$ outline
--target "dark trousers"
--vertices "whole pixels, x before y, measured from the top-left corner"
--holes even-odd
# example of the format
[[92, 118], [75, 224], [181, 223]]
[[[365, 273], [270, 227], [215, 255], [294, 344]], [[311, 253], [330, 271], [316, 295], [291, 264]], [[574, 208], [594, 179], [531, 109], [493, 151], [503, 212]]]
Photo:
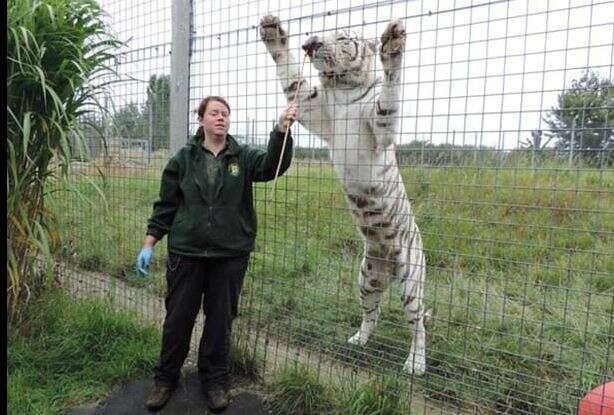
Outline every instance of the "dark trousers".
[[230, 338], [232, 321], [237, 315], [238, 301], [249, 259], [249, 255], [239, 257], [202, 259], [182, 256], [170, 253], [167, 262], [167, 294], [165, 299], [166, 315], [163, 327], [161, 352], [159, 362], [154, 369], [154, 379], [157, 384], [175, 386], [180, 376], [181, 369], [189, 351], [191, 337], [196, 317], [202, 304], [205, 320], [203, 334], [200, 340], [198, 355], [198, 372], [204, 386], [209, 388], [223, 386], [228, 383]]

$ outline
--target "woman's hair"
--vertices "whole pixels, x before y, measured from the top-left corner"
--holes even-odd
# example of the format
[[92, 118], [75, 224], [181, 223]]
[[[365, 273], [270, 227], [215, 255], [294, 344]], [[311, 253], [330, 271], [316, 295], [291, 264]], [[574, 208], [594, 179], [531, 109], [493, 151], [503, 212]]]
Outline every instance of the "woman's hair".
[[[217, 101], [223, 104], [227, 108], [229, 113], [231, 112], [230, 106], [225, 99], [219, 96], [208, 96], [201, 101], [198, 108], [197, 113], [200, 119], [202, 118], [206, 110], [208, 104], [212, 101]], [[196, 135], [202, 137], [204, 140], [204, 131], [202, 125], [197, 129]]]

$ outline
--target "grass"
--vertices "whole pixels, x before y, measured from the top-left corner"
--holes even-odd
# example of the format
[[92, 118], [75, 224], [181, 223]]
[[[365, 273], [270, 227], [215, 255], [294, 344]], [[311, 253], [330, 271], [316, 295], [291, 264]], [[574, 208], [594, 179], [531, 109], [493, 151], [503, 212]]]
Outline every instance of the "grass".
[[267, 388], [268, 395], [267, 399], [267, 403], [272, 412], [279, 415], [314, 415], [332, 412], [335, 404], [328, 388], [320, 382], [314, 372], [307, 367], [303, 366], [299, 366], [292, 368], [286, 368], [275, 374], [272, 381]]
[[354, 378], [339, 378], [334, 382], [324, 382], [312, 368], [301, 364], [287, 366], [273, 373], [265, 388], [268, 393], [266, 402], [273, 413], [281, 415], [308, 415], [323, 414], [356, 415], [391, 415], [412, 414], [411, 400], [407, 399], [409, 391], [408, 384], [401, 379], [390, 376], [379, 376], [359, 382]]
[[[427, 262], [426, 306], [434, 311], [428, 325], [427, 375], [413, 382], [431, 400], [454, 405], [479, 407], [511, 413], [568, 413], [573, 411], [579, 397], [606, 378], [614, 377], [612, 358], [612, 314], [614, 310], [614, 215], [610, 214], [613, 203], [614, 174], [612, 170], [568, 169], [553, 164], [539, 169], [478, 166], [406, 166], [401, 172], [423, 235]], [[244, 285], [241, 314], [257, 330], [263, 329], [289, 343], [322, 351], [337, 361], [378, 373], [397, 373], [407, 355], [411, 338], [399, 301], [399, 291], [394, 287], [384, 296], [379, 327], [364, 349], [346, 344], [361, 322], [356, 279], [363, 246], [349, 213], [337, 177], [328, 163], [295, 164], [279, 181], [274, 201], [269, 200], [271, 184], [257, 184], [255, 194], [259, 223], [257, 247]], [[57, 197], [54, 209], [60, 216], [63, 259], [87, 269], [109, 273], [160, 295], [164, 292], [165, 239], [156, 250], [150, 279], [135, 278], [132, 266], [144, 237], [146, 221], [158, 192], [160, 172], [166, 160], [162, 154], [147, 170], [108, 169], [106, 180], [94, 179], [104, 190], [109, 204], [108, 210], [69, 194]], [[95, 200], [97, 195], [79, 180], [74, 184]]]
[[115, 386], [126, 380], [149, 375], [159, 354], [160, 335], [158, 328], [144, 325], [131, 315], [116, 312], [108, 302], [77, 300], [52, 289], [30, 303], [26, 312], [27, 317], [18, 332], [9, 333], [7, 378], [8, 382], [8, 414], [60, 414], [70, 407], [102, 399]]
[[411, 413], [403, 399], [402, 394], [404, 387], [399, 379], [385, 377], [378, 380], [356, 386], [340, 395], [346, 398], [341, 400], [341, 406], [351, 415], [390, 415], [406, 413]]
[[230, 373], [244, 381], [254, 382], [255, 383], [263, 381], [263, 370], [256, 356], [248, 350], [239, 348], [234, 345], [231, 345], [229, 357], [229, 367]]

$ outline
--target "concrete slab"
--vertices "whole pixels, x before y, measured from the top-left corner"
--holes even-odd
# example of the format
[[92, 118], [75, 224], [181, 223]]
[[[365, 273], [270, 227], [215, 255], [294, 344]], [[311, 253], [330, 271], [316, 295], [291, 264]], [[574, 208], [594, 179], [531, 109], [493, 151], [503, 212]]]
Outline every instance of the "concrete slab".
[[[135, 380], [123, 385], [112, 392], [110, 396], [102, 403], [94, 407], [90, 406], [84, 406], [70, 409], [65, 415], [148, 415], [153, 414], [144, 407], [146, 395], [153, 386], [153, 378]], [[191, 371], [183, 374], [178, 387], [169, 401], [157, 414], [162, 415], [200, 415], [212, 413], [207, 409], [205, 397], [202, 391], [200, 381], [195, 371]], [[269, 415], [273, 414], [266, 409], [259, 395], [246, 389], [238, 388], [231, 391], [232, 398], [230, 406], [221, 414], [228, 415]]]

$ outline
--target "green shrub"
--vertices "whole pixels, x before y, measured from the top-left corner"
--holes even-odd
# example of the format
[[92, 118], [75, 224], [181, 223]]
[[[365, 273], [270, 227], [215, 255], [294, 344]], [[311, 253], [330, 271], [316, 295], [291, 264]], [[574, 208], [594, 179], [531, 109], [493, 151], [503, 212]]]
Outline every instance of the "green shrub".
[[102, 12], [97, 3], [91, 0], [9, 0], [7, 7], [7, 196], [7, 284], [9, 323], [18, 315], [20, 305], [48, 279], [38, 277], [51, 274], [35, 272], [37, 257], [45, 257], [48, 270], [52, 262], [51, 252], [58, 239], [50, 210], [46, 208], [45, 202], [51, 195], [45, 192], [45, 182], [55, 178], [67, 179], [71, 156], [70, 139], [80, 135], [75, 122], [94, 108], [95, 96], [101, 89], [100, 77], [107, 69], [106, 62], [112, 57], [109, 53], [119, 44], [108, 34], [102, 19]]

